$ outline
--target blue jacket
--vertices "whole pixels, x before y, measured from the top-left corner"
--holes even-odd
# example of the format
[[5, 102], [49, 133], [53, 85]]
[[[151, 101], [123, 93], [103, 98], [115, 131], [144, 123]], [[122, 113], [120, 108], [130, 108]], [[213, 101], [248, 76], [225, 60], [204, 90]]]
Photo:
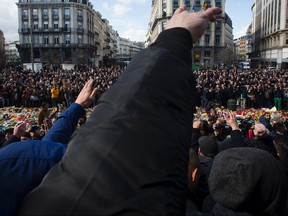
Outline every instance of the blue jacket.
[[45, 175], [50, 169], [52, 167], [62, 159], [71, 136], [75, 129], [79, 118], [85, 114], [85, 110], [78, 104], [74, 103], [60, 115], [53, 126], [42, 140], [27, 140], [13, 143], [5, 147], [0, 150], [0, 174], [1, 178], [0, 191], [0, 215], [15, 215], [17, 212], [25, 196], [34, 188], [39, 185]]

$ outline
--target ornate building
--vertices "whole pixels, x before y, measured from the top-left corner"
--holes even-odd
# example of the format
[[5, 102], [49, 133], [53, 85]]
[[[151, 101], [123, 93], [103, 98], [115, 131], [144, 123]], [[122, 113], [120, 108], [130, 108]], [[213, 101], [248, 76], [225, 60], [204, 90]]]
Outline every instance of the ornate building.
[[249, 58], [251, 59], [252, 66], [257, 67], [275, 67], [279, 69], [288, 69], [288, 9], [287, 0], [268, 0], [264, 1], [260, 0], [256, 0], [251, 9], [253, 18], [252, 25], [252, 50], [249, 54]]
[[19, 48], [20, 56], [23, 63], [36, 63], [38, 62], [52, 64], [61, 64], [65, 63], [72, 64], [85, 64], [92, 65], [95, 61], [94, 55], [97, 51], [95, 44], [94, 13], [93, 7], [89, 0], [20, 0], [17, 4], [18, 8], [19, 26], [19, 37], [20, 41]]
[[192, 52], [192, 61], [194, 65], [209, 66], [222, 63], [222, 59], [219, 57], [218, 59], [218, 54], [224, 50], [229, 48], [233, 53], [233, 44], [232, 21], [229, 16], [225, 12], [225, 4], [226, 0], [158, 0], [153, 0], [152, 3], [151, 15], [149, 24], [147, 37], [146, 46], [154, 42], [160, 32], [164, 30], [167, 22], [171, 17], [174, 12], [181, 4], [185, 4], [188, 11], [193, 12], [197, 12], [203, 10], [204, 3], [206, 3], [210, 6], [214, 6], [222, 8], [222, 14], [218, 15], [217, 19], [215, 23], [210, 23], [205, 33], [199, 41], [195, 43]]

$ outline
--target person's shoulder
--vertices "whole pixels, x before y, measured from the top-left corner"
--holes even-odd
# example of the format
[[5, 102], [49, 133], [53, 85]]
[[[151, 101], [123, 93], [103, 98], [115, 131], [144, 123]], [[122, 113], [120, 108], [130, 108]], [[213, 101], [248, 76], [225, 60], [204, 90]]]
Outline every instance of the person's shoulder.
[[5, 147], [0, 150], [0, 161], [6, 160], [9, 159], [31, 159], [54, 160], [60, 158], [62, 158], [64, 154], [66, 149], [66, 145], [60, 143], [48, 141], [38, 140], [24, 140], [26, 141], [21, 141], [13, 143]]

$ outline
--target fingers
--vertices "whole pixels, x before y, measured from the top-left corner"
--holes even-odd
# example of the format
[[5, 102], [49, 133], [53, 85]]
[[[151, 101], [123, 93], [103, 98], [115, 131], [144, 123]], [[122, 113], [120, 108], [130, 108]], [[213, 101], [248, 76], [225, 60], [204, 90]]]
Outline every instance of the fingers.
[[25, 122], [20, 122], [16, 124], [15, 127], [19, 128], [23, 128], [21, 127], [26, 126], [26, 123]]
[[221, 9], [217, 7], [212, 7], [214, 8], [208, 8], [207, 10], [203, 11], [203, 13], [202, 14], [207, 17], [209, 21], [214, 22], [216, 19], [216, 15], [218, 15], [222, 13], [222, 10]]
[[91, 94], [90, 98], [93, 99], [94, 99], [98, 91], [98, 89], [96, 88], [94, 88]]
[[181, 5], [181, 7], [180, 5], [174, 13], [175, 15], [180, 13], [186, 10], [186, 6], [185, 5]]
[[84, 89], [93, 87], [92, 86], [94, 81], [95, 80], [91, 79], [90, 80], [86, 82], [83, 88]]

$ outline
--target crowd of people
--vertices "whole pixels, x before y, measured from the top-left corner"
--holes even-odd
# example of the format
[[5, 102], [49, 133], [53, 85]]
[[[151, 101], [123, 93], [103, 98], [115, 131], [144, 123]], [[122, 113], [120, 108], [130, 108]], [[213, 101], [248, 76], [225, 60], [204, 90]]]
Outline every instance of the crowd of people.
[[95, 68], [97, 67], [86, 70], [70, 71], [58, 69], [56, 70], [42, 70], [38, 72], [32, 72], [31, 70], [11, 71], [5, 71], [0, 74], [0, 107], [14, 106], [19, 107], [40, 107], [43, 102], [47, 102], [51, 108], [58, 105], [59, 103], [68, 108], [70, 104], [74, 102], [83, 86], [89, 79], [93, 78], [95, 81], [94, 85], [96, 86], [99, 91], [99, 96], [109, 88], [117, 79], [124, 69], [120, 67], [102, 68]]
[[[213, 68], [193, 71], [197, 82], [197, 106], [209, 109], [217, 107], [227, 107], [228, 100], [234, 99], [239, 109], [254, 108], [270, 108], [274, 106], [279, 110], [288, 110], [288, 73], [286, 70], [264, 69], [248, 69], [244, 70], [234, 67], [230, 69], [220, 68]], [[60, 69], [54, 70], [41, 70], [38, 72], [33, 72], [29, 70], [15, 71], [7, 71], [0, 74], [0, 107], [14, 106], [19, 107], [39, 107], [44, 101], [53, 107], [60, 103], [67, 108], [76, 98], [85, 82], [91, 78], [95, 79], [95, 84], [99, 90], [98, 96], [93, 105], [95, 105], [97, 100], [104, 91], [114, 84], [125, 68], [118, 66], [109, 68], [87, 68], [87, 70], [73, 70], [69, 71]]]
[[197, 80], [197, 105], [209, 109], [216, 106], [227, 106], [228, 100], [233, 98], [240, 109], [251, 108], [270, 108], [274, 106], [279, 110], [283, 109], [288, 110], [288, 71], [282, 69], [281, 71], [268, 69], [249, 69], [243, 70], [235, 68], [230, 69], [215, 69], [200, 71], [195, 71], [194, 73]]
[[[283, 71], [281, 79], [275, 71], [227, 71], [218, 69], [191, 73], [191, 51], [193, 44], [202, 36], [210, 21], [214, 22], [221, 9], [213, 7], [198, 13], [189, 13], [184, 6], [180, 6], [167, 24], [166, 28], [152, 45], [135, 56], [123, 74], [121, 68], [103, 69], [95, 68], [82, 73], [58, 71], [58, 75], [48, 71], [42, 72], [39, 78], [27, 76], [23, 78], [15, 76], [5, 81], [5, 86], [9, 82], [15, 87], [22, 82], [34, 86], [41, 82], [40, 88], [47, 84], [51, 97], [41, 101], [42, 108], [37, 122], [46, 126], [46, 133], [32, 139], [21, 139], [26, 132], [25, 122], [20, 122], [14, 126], [12, 134], [5, 142], [5, 146], [0, 149], [0, 176], [5, 180], [0, 183], [0, 215], [180, 215], [246, 215], [288, 215], [288, 134], [286, 122], [280, 112], [272, 116], [270, 112], [265, 112], [256, 123], [252, 117], [238, 119], [234, 112], [230, 110], [221, 111], [221, 117], [213, 107], [225, 105], [228, 99], [239, 99], [243, 106], [265, 106], [258, 99], [251, 100], [251, 89], [255, 88], [254, 97], [258, 97], [255, 90], [263, 88], [264, 96], [266, 83], [271, 89], [271, 95], [278, 110], [282, 109], [281, 104], [286, 86]], [[51, 114], [47, 111], [49, 106], [55, 106], [61, 101], [55, 88], [78, 88], [79, 95], [75, 94], [74, 101], [66, 102], [69, 107], [50, 123]], [[97, 100], [97, 104], [86, 122], [84, 108], [89, 107], [102, 90], [106, 92]], [[198, 118], [196, 108], [199, 103], [204, 107], [207, 113], [207, 120]], [[243, 94], [243, 90], [247, 90], [247, 102]], [[233, 93], [239, 84], [239, 94]], [[279, 88], [283, 94], [276, 94]], [[4, 105], [10, 101], [4, 98]], [[107, 82], [103, 76], [111, 78]]]

